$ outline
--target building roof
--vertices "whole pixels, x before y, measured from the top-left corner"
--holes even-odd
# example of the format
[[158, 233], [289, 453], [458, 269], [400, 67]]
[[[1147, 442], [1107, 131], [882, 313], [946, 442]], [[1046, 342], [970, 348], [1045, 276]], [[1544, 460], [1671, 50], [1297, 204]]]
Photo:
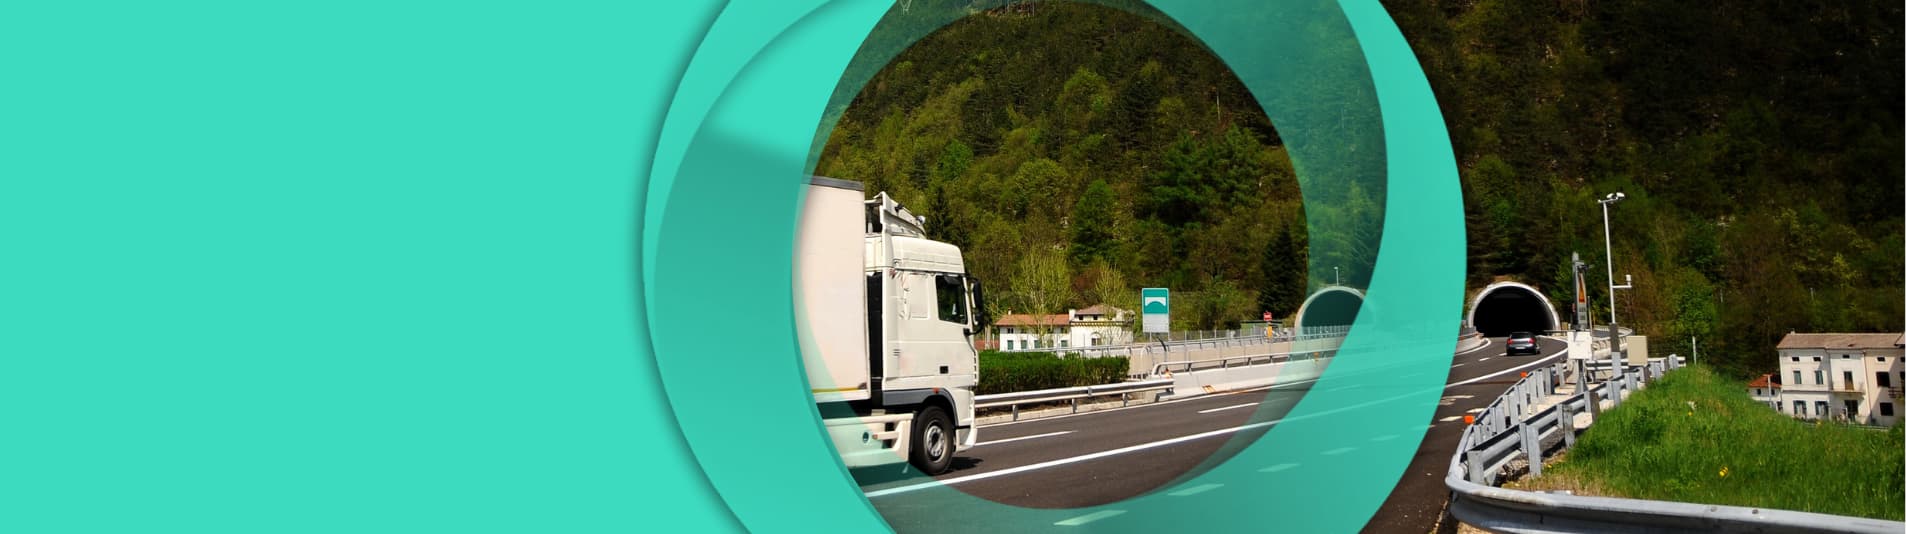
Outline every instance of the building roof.
[[1779, 389], [1783, 386], [1778, 382], [1776, 375], [1772, 374], [1764, 374], [1759, 377], [1748, 384], [1749, 388], [1768, 388]]
[[1777, 345], [1777, 349], [1854, 349], [1897, 348], [1902, 346], [1903, 335], [1899, 333], [1793, 333], [1789, 332]]
[[1065, 314], [1037, 315], [1031, 314], [1006, 314], [997, 319], [994, 323], [997, 326], [1066, 326], [1070, 320], [1069, 315]]
[[1106, 304], [1097, 304], [1075, 312], [1080, 315], [1107, 315], [1116, 316], [1125, 311]]

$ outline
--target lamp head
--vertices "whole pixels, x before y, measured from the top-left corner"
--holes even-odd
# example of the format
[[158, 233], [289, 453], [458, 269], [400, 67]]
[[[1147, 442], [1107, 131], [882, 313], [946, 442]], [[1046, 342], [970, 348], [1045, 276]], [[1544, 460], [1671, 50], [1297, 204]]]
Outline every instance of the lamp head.
[[1599, 200], [1600, 203], [1605, 204], [1610, 204], [1621, 201], [1625, 198], [1625, 194], [1621, 192], [1615, 192], [1605, 196], [1603, 199]]

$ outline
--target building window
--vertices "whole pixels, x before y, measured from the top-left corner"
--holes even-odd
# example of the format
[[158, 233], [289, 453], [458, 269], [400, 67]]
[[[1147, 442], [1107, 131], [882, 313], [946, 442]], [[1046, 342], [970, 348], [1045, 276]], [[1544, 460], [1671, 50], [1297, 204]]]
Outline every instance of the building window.
[[1816, 385], [1820, 385], [1824, 384], [1824, 376], [1823, 371], [1819, 370], [1815, 370], [1814, 373], [1815, 381]]
[[1824, 401], [1815, 401], [1814, 405], [1815, 409], [1815, 415], [1818, 417], [1826, 417], [1828, 414], [1828, 403]]
[[1880, 356], [1882, 357], [1877, 357], [1877, 361], [1881, 362], [1885, 362], [1886, 361], [1886, 357]]
[[1882, 388], [1891, 388], [1891, 383], [1890, 376], [1884, 372], [1876, 372], [1875, 376], [1877, 385]]
[[1799, 360], [1799, 359], [1796, 355], [1795, 357], [1791, 357], [1791, 361], [1796, 362], [1800, 361]]
[[1812, 360], [1816, 362], [1821, 361], [1821, 358], [1819, 357], [1813, 357]]
[[1842, 415], [1847, 418], [1852, 418], [1857, 416], [1859, 400], [1845, 400], [1845, 411]]
[[1894, 415], [1894, 408], [1892, 403], [1888, 402], [1883, 402], [1879, 404], [1880, 416], [1890, 417]]
[[1851, 387], [1854, 384], [1853, 375], [1850, 371], [1843, 371], [1843, 382], [1847, 387]]
[[1806, 416], [1805, 405], [1803, 401], [1796, 400], [1792, 402], [1793, 408], [1793, 415], [1798, 416]]
[[1014, 350], [1014, 340], [1005, 340], [1005, 350], [1010, 351]]
[[1792, 370], [1793, 379], [1793, 383], [1797, 385], [1803, 384], [1801, 371], [1797, 370]]
[[1069, 339], [1060, 339], [1059, 342], [1059, 348], [1069, 348]]

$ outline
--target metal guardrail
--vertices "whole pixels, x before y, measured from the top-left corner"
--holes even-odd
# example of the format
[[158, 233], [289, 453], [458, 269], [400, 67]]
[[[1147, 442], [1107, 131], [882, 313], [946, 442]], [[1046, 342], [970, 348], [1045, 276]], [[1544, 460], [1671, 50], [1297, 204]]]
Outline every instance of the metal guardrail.
[[1139, 342], [1116, 345], [1026, 348], [998, 351], [1007, 353], [1045, 352], [1089, 357], [1129, 355], [1135, 351], [1146, 351], [1160, 347], [1174, 351], [1232, 347], [1345, 337], [1349, 330], [1349, 326], [1329, 326], [1325, 327], [1305, 327], [1300, 331], [1284, 330], [1273, 336], [1241, 334], [1233, 336]]
[[1538, 394], [1549, 395], [1573, 373], [1566, 362], [1528, 374], [1477, 416], [1475, 422], [1465, 428], [1445, 480], [1452, 493], [1448, 512], [1457, 519], [1488, 531], [1518, 534], [1549, 534], [1573, 532], [1673, 532], [1677, 531], [1826, 533], [1906, 531], [1906, 523], [1803, 512], [1716, 505], [1529, 492], [1495, 487], [1502, 470], [1516, 459], [1526, 460], [1530, 475], [1538, 475], [1550, 449], [1566, 449], [1575, 443], [1574, 415], [1592, 406], [1603, 395], [1619, 404], [1621, 392], [1645, 386], [1653, 377], [1682, 366], [1682, 358], [1669, 358], [1626, 368], [1619, 379], [1605, 382], [1537, 412]]
[[1222, 369], [1236, 367], [1317, 359], [1317, 355], [1327, 351], [1303, 351], [1299, 352], [1288, 352], [1198, 360], [1170, 362], [1162, 362], [1154, 365], [1150, 376], [1161, 376], [1168, 372], [1180, 373], [1212, 369]]
[[1175, 382], [1170, 379], [1158, 379], [1156, 380], [1132, 381], [1110, 384], [982, 395], [974, 396], [975, 408], [993, 408], [1007, 406], [1012, 408], [1013, 420], [1017, 420], [1019, 414], [1018, 405], [1071, 400], [1072, 411], [1077, 412], [1078, 400], [1092, 397], [1116, 395], [1125, 396], [1125, 401], [1129, 403], [1129, 394], [1170, 389]]

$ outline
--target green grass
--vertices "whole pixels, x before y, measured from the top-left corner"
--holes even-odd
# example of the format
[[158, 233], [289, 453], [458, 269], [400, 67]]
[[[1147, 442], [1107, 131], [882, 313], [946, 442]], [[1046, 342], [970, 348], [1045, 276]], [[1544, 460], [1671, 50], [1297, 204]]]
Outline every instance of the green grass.
[[1885, 430], [1834, 423], [1797, 421], [1749, 398], [1742, 383], [1721, 378], [1706, 367], [1697, 366], [1675, 371], [1630, 397], [1618, 408], [1604, 413], [1565, 456], [1540, 477], [1520, 484], [1524, 489], [1568, 489], [1606, 496], [1781, 509], [1898, 520], [1906, 506], [1905, 441], [1900, 426]]
[[1126, 357], [1077, 358], [1061, 358], [1047, 352], [1021, 353], [1005, 353], [994, 351], [982, 351], [979, 355], [979, 394], [990, 394], [1115, 383], [1123, 381], [1129, 372], [1129, 363]]

